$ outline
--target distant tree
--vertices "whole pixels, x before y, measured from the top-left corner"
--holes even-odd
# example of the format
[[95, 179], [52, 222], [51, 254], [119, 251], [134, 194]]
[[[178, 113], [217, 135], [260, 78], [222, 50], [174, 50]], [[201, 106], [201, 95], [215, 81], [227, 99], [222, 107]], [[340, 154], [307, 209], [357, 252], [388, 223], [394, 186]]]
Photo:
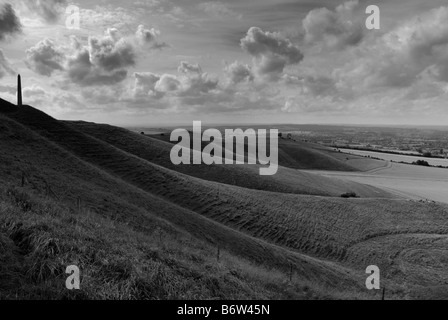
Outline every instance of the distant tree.
[[278, 132], [278, 137], [281, 138], [283, 137], [281, 136], [283, 136], [281, 132], [279, 134]]
[[430, 166], [428, 162], [424, 160], [418, 160], [412, 163], [412, 164], [416, 165], [425, 166]]
[[292, 139], [292, 134], [290, 133], [287, 134], [287, 139]]
[[432, 157], [432, 153], [430, 152], [424, 152], [423, 155], [425, 157]]
[[145, 135], [145, 133], [143, 132], [141, 132], [141, 135]]
[[356, 193], [354, 192], [348, 192], [340, 195], [342, 196], [340, 197], [345, 198], [356, 198], [358, 197]]

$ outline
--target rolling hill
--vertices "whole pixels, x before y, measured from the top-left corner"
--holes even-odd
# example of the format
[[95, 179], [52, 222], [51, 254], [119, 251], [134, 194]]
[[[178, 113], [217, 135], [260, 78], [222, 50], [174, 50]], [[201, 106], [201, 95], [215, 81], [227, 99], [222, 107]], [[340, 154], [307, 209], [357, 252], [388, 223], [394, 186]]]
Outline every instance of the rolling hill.
[[[279, 153], [278, 154], [278, 161], [280, 166], [295, 169], [320, 170], [347, 171], [361, 171], [383, 166], [385, 162], [372, 159], [368, 159], [360, 156], [343, 154], [330, 148], [316, 144], [281, 137], [278, 142]], [[156, 139], [170, 143], [178, 143], [170, 141], [170, 133], [166, 132], [163, 134], [153, 134], [148, 136]], [[245, 142], [245, 150], [247, 150], [247, 142]], [[244, 130], [248, 128], [241, 128]]]
[[[278, 173], [273, 176], [259, 176], [258, 171], [258, 165], [239, 165], [235, 166], [219, 165], [205, 165], [175, 166], [170, 159], [170, 152], [173, 145], [167, 135], [143, 136], [124, 129], [108, 125], [102, 125], [83, 122], [65, 122], [70, 126], [114, 146], [148, 161], [178, 172], [206, 180], [218, 182], [253, 189], [286, 193], [305, 194], [327, 196], [338, 196], [347, 192], [355, 192], [361, 197], [382, 197], [389, 198], [393, 196], [380, 189], [366, 185], [351, 183], [338, 179], [327, 179], [323, 177], [285, 167], [280, 167]], [[300, 164], [300, 159], [295, 160]]]
[[[371, 264], [379, 265], [390, 298], [416, 298], [443, 297], [448, 291], [447, 245], [448, 229], [448, 206], [436, 203], [417, 203], [396, 198], [377, 188], [297, 171], [292, 168], [316, 166], [341, 170], [345, 168], [338, 156], [306, 144], [295, 145], [289, 140], [282, 147], [281, 164], [288, 163], [291, 168], [281, 168], [277, 176], [261, 178], [254, 166], [173, 166], [169, 161], [170, 143], [119, 128], [82, 122], [63, 122], [27, 105], [19, 108], [0, 102], [0, 178], [3, 182], [0, 189], [0, 246], [7, 249], [0, 254], [2, 264], [0, 273], [13, 275], [0, 279], [0, 297], [10, 298], [19, 296], [85, 298], [163, 299], [170, 298], [268, 298], [304, 299], [335, 298], [377, 298], [376, 294], [365, 289], [365, 268]], [[77, 263], [86, 274], [80, 292], [70, 295], [55, 284], [64, 279], [63, 266]], [[342, 192], [355, 190], [364, 198], [346, 199], [338, 197]]]

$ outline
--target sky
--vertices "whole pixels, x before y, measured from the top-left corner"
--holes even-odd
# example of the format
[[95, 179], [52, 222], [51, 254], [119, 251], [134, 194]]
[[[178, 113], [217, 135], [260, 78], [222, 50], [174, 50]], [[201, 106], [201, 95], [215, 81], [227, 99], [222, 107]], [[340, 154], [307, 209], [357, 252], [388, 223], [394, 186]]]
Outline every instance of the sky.
[[[207, 124], [273, 124], [288, 123], [413, 125], [448, 125], [448, 3], [440, 0], [386, 0], [376, 1], [354, 0], [223, 0], [217, 1], [185, 0], [110, 0], [69, 2], [64, 0], [0, 0], [0, 97], [15, 103], [17, 74], [22, 74], [23, 101], [59, 119], [91, 121], [123, 126], [159, 126], [189, 124], [195, 120]], [[380, 29], [368, 29], [366, 7], [376, 4], [380, 11]], [[73, 28], [74, 9], [79, 11], [79, 28]]]

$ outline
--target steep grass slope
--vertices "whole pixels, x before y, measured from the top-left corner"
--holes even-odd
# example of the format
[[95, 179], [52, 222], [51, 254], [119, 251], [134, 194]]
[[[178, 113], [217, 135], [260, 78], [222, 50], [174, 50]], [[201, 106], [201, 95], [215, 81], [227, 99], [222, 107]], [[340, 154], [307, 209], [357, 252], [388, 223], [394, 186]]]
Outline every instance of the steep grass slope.
[[[122, 223], [134, 231], [151, 234], [161, 227], [164, 234], [178, 234], [179, 227], [212, 247], [220, 247], [223, 252], [229, 252], [237, 257], [247, 259], [258, 264], [283, 272], [290, 269], [291, 263], [303, 281], [319, 279], [334, 279], [334, 283], [352, 283], [346, 288], [351, 288], [356, 285], [343, 269], [298, 253], [291, 252], [282, 248], [254, 238], [228, 228], [187, 209], [178, 206], [115, 178], [94, 166], [72, 155], [62, 148], [11, 120], [2, 116], [1, 122], [2, 146], [1, 163], [5, 165], [1, 171], [1, 177], [4, 182], [10, 181], [20, 183], [22, 169], [28, 172], [26, 184], [31, 190], [76, 208], [77, 197], [82, 198], [82, 207], [91, 212], [98, 213], [105, 218]], [[50, 275], [61, 277], [60, 270], [51, 270]], [[22, 206], [22, 201], [16, 201], [18, 207]], [[47, 119], [49, 124], [56, 124], [51, 119]], [[159, 189], [164, 188], [158, 183]], [[50, 192], [46, 186], [51, 186]], [[62, 133], [60, 127], [58, 133]], [[76, 135], [75, 131], [70, 133]], [[104, 156], [99, 157], [104, 160]]]
[[[226, 251], [221, 251], [217, 261], [215, 247], [181, 232], [174, 233], [163, 226], [155, 232], [138, 232], [126, 224], [103, 218], [88, 210], [74, 210], [51, 199], [43, 199], [36, 193], [15, 187], [1, 185], [0, 193], [0, 299], [190, 299], [304, 299], [341, 297], [341, 293], [324, 287], [318, 288], [311, 283], [295, 278], [290, 282], [281, 270], [267, 269], [241, 258], [237, 258]], [[65, 289], [65, 266], [76, 264], [81, 269], [81, 291], [70, 291]]]
[[[292, 267], [298, 278], [313, 284], [315, 288], [326, 286], [353, 296], [365, 297], [365, 268], [371, 264], [380, 265], [383, 281], [388, 287], [390, 297], [440, 297], [447, 288], [446, 238], [448, 233], [448, 208], [442, 205], [399, 200], [375, 199], [347, 199], [300, 195], [250, 189], [208, 181], [176, 172], [97, 138], [56, 120], [30, 107], [25, 107], [13, 113], [9, 113], [1, 119], [2, 163], [8, 164], [1, 172], [1, 178], [9, 182], [20, 181], [20, 170], [29, 167], [36, 192], [48, 185], [58, 194], [59, 202], [73, 206], [79, 196], [92, 212], [98, 213], [106, 219], [116, 219], [136, 232], [151, 234], [157, 226], [162, 226], [167, 234], [187, 233], [210, 246], [218, 247], [239, 259], [244, 258], [265, 268], [285, 271]], [[47, 189], [47, 195], [52, 196], [51, 190]]]

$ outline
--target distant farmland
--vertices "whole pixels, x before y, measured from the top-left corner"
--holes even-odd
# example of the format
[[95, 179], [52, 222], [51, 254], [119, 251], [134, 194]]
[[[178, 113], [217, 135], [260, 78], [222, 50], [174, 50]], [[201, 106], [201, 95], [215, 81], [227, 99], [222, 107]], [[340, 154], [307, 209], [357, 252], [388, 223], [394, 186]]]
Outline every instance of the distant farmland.
[[402, 155], [385, 153], [386, 152], [379, 152], [359, 150], [350, 149], [338, 148], [341, 152], [346, 153], [358, 155], [368, 157], [368, 156], [381, 159], [388, 161], [400, 162], [411, 163], [423, 159], [428, 162], [432, 166], [448, 166], [448, 159], [434, 158], [423, 157]]
[[394, 163], [389, 163], [387, 167], [380, 168], [365, 172], [317, 171], [314, 170], [310, 172], [319, 174], [326, 177], [336, 177], [351, 182], [355, 182], [369, 185], [396, 193], [399, 196], [415, 200], [426, 199], [448, 203], [448, 169], [429, 167], [425, 167], [414, 165]]

